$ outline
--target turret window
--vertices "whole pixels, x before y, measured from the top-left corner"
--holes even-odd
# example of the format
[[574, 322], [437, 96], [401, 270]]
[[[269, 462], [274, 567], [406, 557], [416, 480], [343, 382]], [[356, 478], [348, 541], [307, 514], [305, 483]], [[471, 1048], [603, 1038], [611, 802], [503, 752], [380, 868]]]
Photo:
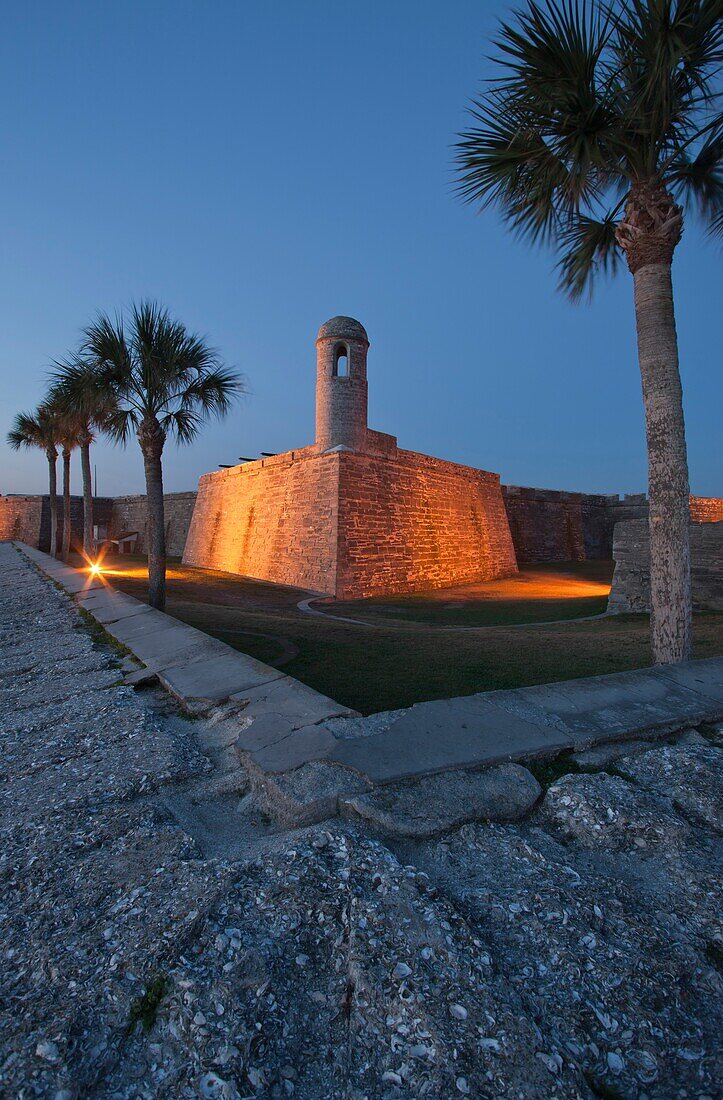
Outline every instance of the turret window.
[[333, 369], [333, 377], [347, 377], [349, 374], [349, 350], [347, 344], [337, 344], [334, 350]]

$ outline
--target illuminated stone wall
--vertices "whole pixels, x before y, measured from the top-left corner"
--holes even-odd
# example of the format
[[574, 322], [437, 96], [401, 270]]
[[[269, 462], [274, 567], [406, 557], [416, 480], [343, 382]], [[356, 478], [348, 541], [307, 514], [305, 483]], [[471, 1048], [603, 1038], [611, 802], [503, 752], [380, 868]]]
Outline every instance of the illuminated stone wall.
[[518, 562], [525, 563], [586, 560], [592, 558], [610, 558], [612, 550], [612, 526], [609, 515], [609, 505], [619, 498], [578, 493], [513, 486], [503, 486], [503, 495]]
[[516, 573], [517, 566], [498, 475], [404, 450], [383, 458], [367, 454], [345, 453], [340, 456], [338, 569], [336, 595], [342, 599], [419, 591], [476, 580], [487, 580]]
[[39, 548], [43, 505], [43, 496], [2, 496], [0, 500], [0, 539], [21, 541]]
[[313, 447], [207, 474], [200, 479], [197, 501], [185, 549], [184, 562], [323, 592], [335, 592], [339, 451], [319, 456]]
[[712, 498], [691, 496], [690, 500], [691, 516], [691, 520], [698, 523], [711, 523], [723, 521], [723, 498]]
[[184, 555], [185, 562], [349, 598], [423, 590], [478, 579], [490, 579], [516, 572], [516, 563], [497, 475], [402, 450], [384, 456], [346, 451], [322, 453], [310, 448], [207, 475], [200, 480], [198, 499]]
[[[47, 553], [50, 549], [50, 510], [49, 495], [0, 496], [0, 540], [8, 539], [22, 541]], [[75, 495], [71, 497], [71, 548], [76, 549], [82, 545], [83, 531], [83, 498]], [[95, 522], [108, 523], [112, 504], [111, 498], [95, 498]], [[63, 522], [63, 507], [62, 498], [59, 493], [57, 500], [58, 512], [58, 549], [62, 544]]]
[[[504, 485], [502, 489], [518, 563], [611, 559], [613, 555], [613, 537], [617, 523], [648, 518], [648, 504], [646, 494], [631, 494], [626, 496], [589, 494]], [[696, 522], [713, 522], [723, 519], [723, 499], [690, 496], [691, 519]]]

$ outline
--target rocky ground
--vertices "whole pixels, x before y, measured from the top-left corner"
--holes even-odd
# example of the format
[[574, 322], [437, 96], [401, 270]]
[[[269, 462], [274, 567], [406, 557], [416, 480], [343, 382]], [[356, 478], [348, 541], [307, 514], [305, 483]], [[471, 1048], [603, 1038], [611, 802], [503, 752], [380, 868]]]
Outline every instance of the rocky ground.
[[[199, 749], [214, 738], [213, 720], [184, 721], [152, 696], [121, 685], [120, 656], [80, 617], [71, 602], [8, 544], [0, 546], [0, 715], [2, 758], [0, 950], [0, 1095], [9, 1097], [98, 1098], [418, 1098], [711, 1098], [718, 1095], [722, 937], [720, 925], [721, 728], [687, 732], [667, 743], [598, 751], [537, 772], [543, 791], [532, 812], [515, 824], [468, 823], [430, 838], [428, 830], [383, 828], [387, 818], [338, 820], [292, 832], [273, 827], [238, 778], [224, 787], [213, 774], [219, 762]], [[215, 782], [224, 792], [217, 829], [238, 823], [239, 845], [215, 844], [213, 812], [202, 830], [184, 828], [178, 805]]]

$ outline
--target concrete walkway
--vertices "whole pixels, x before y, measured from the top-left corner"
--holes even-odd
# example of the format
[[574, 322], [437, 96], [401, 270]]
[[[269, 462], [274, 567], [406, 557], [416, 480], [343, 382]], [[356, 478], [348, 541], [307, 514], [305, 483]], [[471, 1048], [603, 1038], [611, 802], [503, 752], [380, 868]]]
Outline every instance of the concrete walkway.
[[240, 718], [236, 750], [260, 783], [273, 787], [274, 795], [299, 811], [328, 815], [336, 800], [363, 787], [464, 768], [480, 768], [503, 762], [550, 756], [603, 743], [663, 735], [689, 726], [723, 719], [723, 657], [519, 689], [420, 703], [407, 710], [363, 718], [296, 680], [112, 588], [103, 580], [93, 578], [22, 544], [16, 545], [46, 573], [75, 596], [80, 606], [141, 661], [143, 667], [127, 677], [132, 684], [154, 676], [190, 710], [199, 712], [224, 703], [237, 704]]
[[91, 576], [88, 571], [76, 569], [22, 543], [15, 543], [17, 547], [34, 562], [54, 581], [75, 597], [80, 608], [95, 619], [104, 630], [138, 660], [139, 668], [126, 676], [127, 683], [136, 685], [155, 678], [192, 713], [202, 713], [217, 705], [230, 702], [242, 705], [245, 725], [272, 714], [292, 729], [328, 718], [355, 713], [281, 672], [172, 617], [112, 588], [104, 578]]

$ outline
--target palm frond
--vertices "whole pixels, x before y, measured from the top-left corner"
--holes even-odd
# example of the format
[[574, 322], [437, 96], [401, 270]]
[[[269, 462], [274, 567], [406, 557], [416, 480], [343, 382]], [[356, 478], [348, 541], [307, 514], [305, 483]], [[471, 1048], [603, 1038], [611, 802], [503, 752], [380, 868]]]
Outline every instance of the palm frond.
[[204, 417], [191, 407], [186, 408], [178, 408], [163, 415], [160, 420], [161, 426], [165, 433], [175, 439], [178, 444], [186, 444], [192, 442], [198, 434], [203, 424]]
[[578, 210], [596, 207], [619, 174], [624, 160], [616, 101], [600, 77], [601, 61], [609, 35], [608, 20], [593, 6], [571, 0], [541, 6], [533, 1], [502, 28], [498, 43], [505, 75], [493, 81], [483, 96], [473, 102], [469, 110], [475, 125], [462, 133], [456, 147], [457, 189], [462, 200], [483, 206], [496, 205], [516, 232], [534, 241], [552, 239]]
[[133, 433], [137, 431], [140, 423], [139, 413], [134, 409], [117, 406], [108, 412], [103, 424], [103, 430], [113, 442], [125, 445]]
[[549, 145], [534, 120], [512, 110], [496, 92], [483, 101], [476, 101], [469, 112], [477, 124], [462, 134], [456, 146], [456, 160], [458, 171], [457, 191], [464, 201], [485, 208], [493, 204], [501, 208], [504, 216], [519, 234], [534, 240], [550, 238], [560, 211], [573, 208], [584, 188], [583, 180], [574, 179], [568, 167]]
[[617, 65], [615, 80], [624, 110], [627, 129], [638, 136], [636, 168], [639, 174], [653, 175], [661, 157], [669, 148], [686, 140], [695, 130], [694, 115], [710, 106], [714, 93], [713, 82], [722, 57], [723, 25], [719, 0], [624, 0], [610, 9], [615, 32], [612, 49]]
[[103, 431], [107, 420], [117, 406], [117, 396], [113, 389], [104, 384], [103, 368], [97, 368], [77, 355], [70, 355], [66, 359], [56, 361], [51, 375], [49, 396], [63, 417], [75, 418], [79, 426], [79, 435], [92, 438], [95, 430]]
[[712, 237], [723, 237], [723, 209], [721, 209], [711, 220], [708, 227], [708, 231]]
[[245, 391], [244, 384], [240, 376], [230, 369], [219, 367], [214, 370], [207, 370], [199, 374], [190, 382], [179, 396], [180, 407], [185, 409], [196, 407], [201, 410], [204, 416], [223, 416], [228, 412], [234, 399]]
[[711, 116], [716, 102], [715, 73], [723, 58], [722, 0], [531, 0], [500, 27], [496, 59], [501, 71], [471, 106], [472, 125], [460, 134], [455, 150], [457, 192], [462, 200], [484, 209], [493, 205], [515, 232], [531, 240], [552, 243], [560, 250], [561, 287], [577, 298], [601, 270], [614, 271], [619, 260], [613, 212], [600, 215], [643, 185], [667, 186], [696, 205], [716, 233], [720, 231], [720, 154], [715, 136], [721, 128]]
[[78, 353], [55, 365], [52, 392], [65, 410], [80, 410], [93, 426], [105, 431], [113, 440], [123, 443], [145, 422], [165, 425], [180, 442], [190, 442], [207, 416], [226, 414], [235, 395], [243, 391], [241, 379], [233, 372], [223, 367], [218, 352], [202, 337], [189, 331], [156, 301], [148, 299], [132, 304], [124, 316], [99, 313], [85, 330]]
[[586, 290], [591, 293], [593, 282], [598, 274], [615, 274], [622, 257], [616, 238], [616, 222], [614, 216], [609, 215], [601, 220], [578, 214], [566, 227], [559, 237], [561, 257], [557, 265], [559, 273], [559, 287], [573, 300], [578, 300]]
[[48, 451], [55, 450], [60, 440], [60, 435], [57, 417], [49, 405], [42, 403], [34, 413], [21, 412], [16, 415], [13, 425], [6, 437], [10, 447], [15, 450], [23, 448], [38, 448]]
[[683, 152], [667, 171], [666, 180], [676, 198], [680, 201], [687, 198], [705, 223], [715, 222], [715, 218], [723, 209], [723, 133], [717, 133], [702, 145], [694, 157], [690, 158]]
[[526, 10], [518, 11], [514, 22], [501, 25], [500, 36], [496, 44], [501, 54], [500, 62], [505, 69], [504, 86], [521, 103], [543, 115], [565, 109], [571, 113], [594, 102], [596, 70], [609, 35], [608, 20], [600, 9], [591, 4], [574, 0], [553, 1], [542, 5], [530, 1]]

